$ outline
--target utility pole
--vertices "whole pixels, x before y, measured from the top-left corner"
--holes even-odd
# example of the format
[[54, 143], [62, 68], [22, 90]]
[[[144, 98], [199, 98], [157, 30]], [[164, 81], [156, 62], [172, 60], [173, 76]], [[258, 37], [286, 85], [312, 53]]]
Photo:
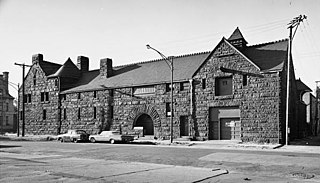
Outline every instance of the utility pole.
[[[303, 20], [307, 18], [307, 16], [305, 15], [299, 15], [299, 16], [294, 18], [289, 24], [288, 22], [289, 36], [288, 54], [287, 61], [287, 82], [286, 101], [286, 130], [285, 145], [288, 145], [289, 141], [289, 135], [290, 131], [289, 124], [289, 112], [290, 94], [290, 67], [292, 51], [292, 42], [298, 27]], [[295, 28], [295, 30], [293, 34], [292, 33], [293, 28]]]
[[[22, 66], [23, 71], [22, 74], [22, 100], [21, 98], [22, 106], [22, 115], [21, 113], [22, 121], [22, 137], [24, 137], [25, 133], [25, 102], [24, 104], [25, 98], [25, 84], [24, 80], [25, 74], [25, 67], [31, 67], [31, 65], [27, 65], [23, 63], [24, 64], [15, 63], [15, 65]], [[19, 93], [18, 91], [18, 95], [19, 97]], [[18, 127], [19, 129], [19, 126]]]
[[20, 121], [19, 114], [19, 101], [20, 103], [19, 96], [19, 87], [20, 87], [18, 82], [18, 91], [17, 89], [18, 93], [17, 106], [17, 134], [18, 138], [20, 134], [19, 130], [20, 132], [19, 127], [19, 119]]

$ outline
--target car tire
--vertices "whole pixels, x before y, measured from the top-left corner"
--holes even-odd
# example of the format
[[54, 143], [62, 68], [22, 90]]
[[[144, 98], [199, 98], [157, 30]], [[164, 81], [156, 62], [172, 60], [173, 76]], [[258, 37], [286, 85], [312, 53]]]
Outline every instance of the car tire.
[[63, 140], [65, 139], [61, 138], [58, 140], [62, 143], [65, 141]]
[[79, 141], [77, 139], [73, 139], [73, 142], [76, 143]]
[[91, 139], [90, 137], [90, 141], [93, 143], [94, 143], [96, 142], [95, 138], [92, 137]]
[[115, 140], [114, 139], [110, 139], [110, 143], [113, 144], [115, 143]]

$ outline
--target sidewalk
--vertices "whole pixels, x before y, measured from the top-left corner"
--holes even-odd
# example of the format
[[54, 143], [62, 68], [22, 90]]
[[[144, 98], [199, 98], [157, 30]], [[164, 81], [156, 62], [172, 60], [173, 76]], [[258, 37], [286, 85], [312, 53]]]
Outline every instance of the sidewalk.
[[[202, 149], [219, 149], [242, 150], [267, 151], [282, 152], [286, 152], [309, 153], [313, 153], [320, 154], [320, 135], [315, 137], [310, 137], [297, 140], [290, 142], [290, 145], [286, 146], [279, 144], [263, 144], [247, 143], [243, 143], [239, 141], [228, 140], [224, 140], [194, 141], [177, 141], [175, 139], [171, 145], [170, 140], [135, 140], [132, 144], [146, 144], [166, 146], [177, 147], [204, 148]], [[6, 134], [4, 135], [0, 135], [0, 141], [8, 140], [17, 141], [45, 141], [56, 140], [56, 136], [52, 135], [28, 135], [24, 137], [17, 137], [16, 134]]]

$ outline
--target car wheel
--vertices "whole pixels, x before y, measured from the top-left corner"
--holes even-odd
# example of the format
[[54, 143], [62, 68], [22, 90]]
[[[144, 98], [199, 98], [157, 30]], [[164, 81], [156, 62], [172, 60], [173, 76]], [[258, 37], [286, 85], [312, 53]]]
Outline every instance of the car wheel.
[[90, 137], [90, 141], [93, 143], [94, 143], [96, 142], [95, 138], [92, 137], [91, 139]]
[[76, 143], [79, 141], [77, 139], [73, 139], [73, 142]]
[[65, 139], [61, 138], [58, 140], [62, 143], [65, 141], [63, 140]]
[[114, 138], [113, 140], [112, 138], [110, 141], [111, 144], [114, 144], [115, 142]]

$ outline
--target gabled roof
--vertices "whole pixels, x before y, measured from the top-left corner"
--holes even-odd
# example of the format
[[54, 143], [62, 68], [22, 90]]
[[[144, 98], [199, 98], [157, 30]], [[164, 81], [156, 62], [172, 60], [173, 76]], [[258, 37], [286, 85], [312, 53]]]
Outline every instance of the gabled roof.
[[39, 61], [39, 65], [44, 72], [46, 76], [48, 76], [56, 72], [61, 66], [62, 65], [54, 63], [47, 61], [41, 61], [40, 63]]
[[249, 46], [242, 50], [240, 51], [259, 67], [261, 71], [269, 71], [282, 70], [284, 62], [287, 60], [288, 38], [280, 41], [271, 42], [257, 45]]
[[[65, 91], [64, 93], [79, 91], [97, 90], [107, 88], [114, 88], [129, 87], [147, 85], [157, 84], [162, 83], [169, 83], [171, 80], [171, 71], [164, 59], [150, 61], [137, 63], [128, 65], [118, 66], [113, 68], [113, 74], [111, 77], [104, 79], [101, 78], [97, 71], [91, 73], [94, 79], [87, 84], [80, 84], [76, 87]], [[210, 52], [203, 52], [199, 53], [174, 57], [173, 64], [174, 62], [174, 82], [187, 81], [192, 78], [192, 75], [196, 70], [208, 56]], [[82, 77], [86, 77], [85, 75]]]
[[296, 81], [297, 90], [305, 92], [312, 92], [312, 90], [299, 79], [297, 80]]
[[247, 42], [244, 38], [241, 32], [238, 27], [237, 27], [228, 39], [228, 41], [232, 41], [241, 39], [245, 41], [246, 44]]
[[68, 60], [53, 74], [47, 77], [58, 77], [75, 78], [79, 78], [81, 75], [81, 73], [77, 66], [72, 62], [70, 58], [68, 58]]

